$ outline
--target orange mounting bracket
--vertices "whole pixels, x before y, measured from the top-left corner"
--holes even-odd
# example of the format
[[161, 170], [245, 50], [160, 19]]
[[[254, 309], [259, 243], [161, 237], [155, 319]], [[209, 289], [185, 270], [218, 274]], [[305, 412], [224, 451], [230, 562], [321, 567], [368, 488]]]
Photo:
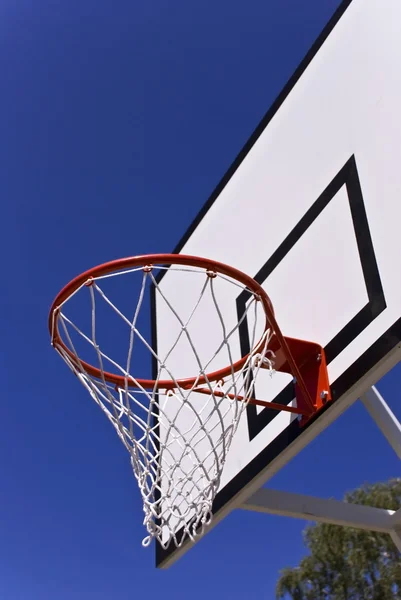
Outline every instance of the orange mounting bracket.
[[[277, 371], [291, 374], [294, 378], [297, 407], [301, 416], [300, 424], [304, 425], [332, 399], [327, 368], [326, 356], [323, 347], [316, 343], [292, 338], [284, 337], [281, 344], [275, 337], [269, 347], [275, 354], [274, 366]], [[284, 344], [288, 348], [283, 348]]]

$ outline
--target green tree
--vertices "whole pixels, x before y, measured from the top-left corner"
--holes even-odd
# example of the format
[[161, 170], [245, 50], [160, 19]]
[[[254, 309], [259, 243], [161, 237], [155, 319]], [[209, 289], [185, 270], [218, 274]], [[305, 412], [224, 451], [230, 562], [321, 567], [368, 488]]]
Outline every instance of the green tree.
[[[309, 551], [309, 555], [302, 559], [298, 567], [283, 569], [275, 591], [278, 599], [290, 598], [294, 600], [401, 600], [401, 556], [388, 534], [372, 532], [328, 524], [309, 525], [304, 532], [305, 543]], [[393, 510], [399, 509], [401, 505], [401, 479], [395, 479], [388, 482], [362, 486], [344, 497], [346, 502]]]

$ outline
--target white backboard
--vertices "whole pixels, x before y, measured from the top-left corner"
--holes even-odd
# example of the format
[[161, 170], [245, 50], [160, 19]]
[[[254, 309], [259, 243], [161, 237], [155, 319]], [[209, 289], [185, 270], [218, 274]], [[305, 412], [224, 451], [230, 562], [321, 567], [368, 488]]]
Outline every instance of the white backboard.
[[[347, 0], [340, 8], [284, 89], [178, 246], [176, 252], [207, 257], [232, 265], [255, 278], [268, 292], [284, 335], [318, 342], [325, 347], [334, 402], [320, 417], [320, 431], [328, 412], [339, 414], [400, 359], [401, 323], [401, 172], [400, 163], [401, 117], [401, 3], [397, 0]], [[248, 406], [230, 450], [214, 507], [216, 523], [261, 485], [317, 434], [316, 422], [301, 430], [297, 419], [288, 413]], [[288, 376], [278, 374], [271, 382], [263, 381], [257, 389], [258, 397], [286, 404], [292, 402], [294, 391]], [[161, 302], [156, 300], [154, 321], [156, 346], [162, 349], [171, 333], [171, 317]], [[188, 543], [179, 548], [157, 549], [157, 566], [167, 567], [192, 545]], [[167, 273], [160, 279], [160, 287], [181, 306], [188, 292], [174, 291], [173, 275]], [[184, 354], [180, 359], [184, 372], [189, 363]], [[243, 349], [246, 340], [238, 338], [238, 347]], [[204, 343], [210, 342], [205, 332]]]

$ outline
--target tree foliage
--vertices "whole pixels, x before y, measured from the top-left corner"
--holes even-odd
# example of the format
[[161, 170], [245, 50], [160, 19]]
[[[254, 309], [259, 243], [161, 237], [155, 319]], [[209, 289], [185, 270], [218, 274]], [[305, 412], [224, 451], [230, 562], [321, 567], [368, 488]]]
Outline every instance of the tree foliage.
[[[277, 584], [276, 593], [278, 599], [289, 598], [293, 600], [401, 600], [401, 555], [388, 534], [362, 530], [321, 523], [308, 526], [304, 532], [305, 543], [309, 551], [309, 555], [302, 559], [298, 567], [284, 569]], [[401, 505], [401, 479], [395, 479], [388, 482], [362, 486], [344, 497], [346, 502], [393, 510], [399, 509]]]

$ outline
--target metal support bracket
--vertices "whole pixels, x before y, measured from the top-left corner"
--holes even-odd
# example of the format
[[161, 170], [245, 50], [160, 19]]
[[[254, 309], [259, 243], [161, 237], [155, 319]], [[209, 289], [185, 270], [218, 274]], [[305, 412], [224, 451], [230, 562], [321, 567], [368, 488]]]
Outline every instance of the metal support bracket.
[[[285, 516], [373, 531], [388, 533], [401, 553], [401, 508], [396, 511], [381, 509], [369, 506], [352, 504], [332, 499], [326, 499], [274, 490], [261, 487], [238, 507], [245, 510]], [[376, 388], [374, 386], [361, 396], [361, 400], [367, 410], [401, 460], [401, 425], [398, 420]]]
[[299, 373], [299, 380], [295, 377], [296, 404], [302, 417], [300, 423], [302, 427], [328, 402], [332, 400], [327, 369], [327, 363], [323, 347], [316, 343], [289, 337], [283, 337], [286, 347], [285, 351], [276, 339], [272, 340], [271, 348], [275, 355], [274, 366], [277, 371], [294, 375], [294, 363]]
[[361, 396], [361, 400], [364, 406], [383, 434], [399, 458], [401, 459], [401, 425], [400, 423], [383, 398], [376, 388], [373, 385], [366, 393]]
[[331, 499], [325, 499], [309, 496], [262, 488], [241, 505], [241, 509], [321, 522], [381, 532], [391, 533], [393, 528], [392, 517], [396, 513], [394, 511], [347, 503]]

